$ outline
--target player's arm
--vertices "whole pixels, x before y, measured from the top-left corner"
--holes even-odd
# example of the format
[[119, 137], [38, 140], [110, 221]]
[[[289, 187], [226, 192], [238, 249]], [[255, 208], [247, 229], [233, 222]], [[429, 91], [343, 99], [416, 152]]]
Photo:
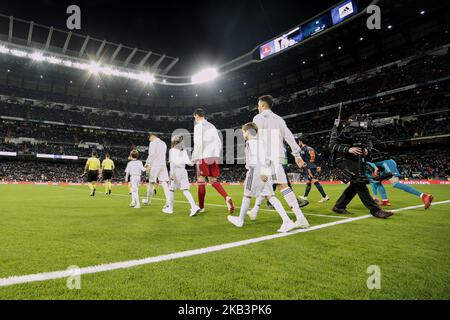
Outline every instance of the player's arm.
[[175, 171], [175, 165], [174, 160], [175, 162], [174, 155], [174, 151], [172, 148], [169, 152], [169, 177], [172, 181], [173, 179], [173, 175]]
[[297, 143], [295, 138], [291, 131], [287, 126], [285, 122], [283, 120], [283, 133], [284, 139], [291, 149], [293, 155], [295, 159], [295, 161], [299, 168], [301, 168], [305, 166], [305, 162], [300, 155], [301, 148], [300, 147]]
[[88, 159], [85, 165], [84, 171], [82, 175], [82, 177], [86, 175], [89, 167], [90, 159]]
[[203, 142], [202, 135], [202, 130], [200, 125], [196, 125], [194, 128], [194, 149], [192, 155], [192, 161], [194, 162], [198, 162], [202, 157], [202, 151], [203, 145], [202, 147]]
[[368, 161], [365, 161], [366, 165], [370, 167], [373, 171], [372, 176], [375, 177], [378, 175], [379, 171], [378, 167], [373, 163]]
[[150, 167], [155, 157], [157, 151], [155, 146], [151, 144], [149, 144], [149, 152], [147, 160], [146, 159], [145, 167], [148, 168]]
[[185, 164], [191, 166], [195, 165], [194, 164], [193, 162], [189, 157], [186, 150], [183, 150], [182, 155], [183, 155], [184, 163]]
[[125, 170], [125, 182], [128, 182], [129, 174], [130, 170], [129, 165], [128, 163], [127, 166]]

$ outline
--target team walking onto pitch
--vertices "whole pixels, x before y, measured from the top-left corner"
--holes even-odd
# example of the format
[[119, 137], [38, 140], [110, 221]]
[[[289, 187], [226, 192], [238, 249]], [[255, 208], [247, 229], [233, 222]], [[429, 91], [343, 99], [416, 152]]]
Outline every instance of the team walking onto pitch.
[[[167, 145], [154, 132], [149, 135], [148, 156], [144, 165], [138, 158], [140, 153], [136, 150], [131, 151], [128, 164], [125, 171], [125, 182], [129, 183], [131, 198], [130, 206], [136, 209], [142, 208], [138, 190], [144, 172], [148, 177], [147, 194], [142, 200], [143, 205], [151, 205], [156, 183], [162, 187], [165, 197], [165, 204], [161, 211], [166, 214], [174, 214], [174, 192], [180, 189], [190, 206], [189, 216], [193, 217], [206, 211], [205, 203], [207, 182], [211, 185], [224, 200], [229, 213], [228, 220], [232, 225], [240, 228], [244, 226], [246, 215], [255, 222], [261, 203], [265, 200], [280, 216], [282, 223], [278, 231], [283, 233], [300, 228], [307, 228], [311, 226], [300, 208], [308, 204], [308, 197], [313, 183], [322, 196], [320, 204], [330, 200], [319, 181], [321, 159], [315, 149], [305, 144], [305, 139], [301, 137], [298, 143], [283, 119], [272, 111], [274, 100], [272, 96], [261, 96], [258, 101], [258, 113], [252, 121], [242, 126], [242, 133], [245, 143], [245, 166], [247, 170], [241, 207], [237, 216], [233, 215], [235, 208], [233, 200], [217, 179], [220, 175], [219, 161], [222, 151], [222, 142], [215, 126], [206, 119], [206, 112], [202, 109], [195, 110], [194, 143], [191, 160], [186, 150], [183, 136], [177, 135], [172, 136], [169, 157], [170, 172], [166, 164]], [[426, 210], [430, 207], [433, 197], [399, 182], [399, 173], [394, 160], [389, 159], [375, 163], [366, 162], [366, 173], [370, 180], [375, 198], [379, 192], [381, 196], [380, 205], [390, 205], [384, 188], [380, 181], [389, 179], [394, 187], [420, 197], [425, 204]], [[87, 178], [91, 196], [95, 196], [97, 180], [101, 174], [105, 183], [105, 194], [112, 194], [111, 181], [115, 166], [108, 153], [101, 164], [95, 151], [86, 163], [84, 174]], [[306, 172], [307, 180], [305, 193], [298, 200], [293, 191], [286, 172], [287, 152], [289, 148], [297, 166]], [[190, 191], [190, 185], [186, 165], [195, 167], [198, 189], [198, 206]], [[280, 200], [274, 195], [277, 189], [295, 216], [295, 221], [291, 220]], [[255, 198], [255, 206], [250, 210], [251, 198]]]

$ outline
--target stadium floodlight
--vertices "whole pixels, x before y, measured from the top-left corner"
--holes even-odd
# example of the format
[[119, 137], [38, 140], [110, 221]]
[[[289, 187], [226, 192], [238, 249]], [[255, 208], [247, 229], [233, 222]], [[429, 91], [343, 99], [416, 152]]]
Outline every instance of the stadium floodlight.
[[95, 61], [91, 61], [89, 65], [88, 66], [87, 70], [91, 73], [97, 74], [99, 73], [101, 69], [100, 65], [96, 62]]
[[28, 53], [25, 51], [15, 49], [11, 49], [10, 52], [13, 55], [19, 57], [24, 57], [28, 56]]
[[0, 46], [0, 53], [4, 53], [5, 54], [10, 52], [10, 49], [4, 46]]
[[149, 73], [141, 73], [139, 76], [140, 80], [146, 83], [153, 83], [154, 81], [155, 80], [153, 75]]
[[71, 67], [73, 66], [73, 62], [69, 60], [64, 60], [62, 61], [62, 65], [63, 65], [67, 67]]
[[219, 76], [217, 69], [213, 68], [208, 68], [199, 72], [192, 76], [192, 83], [201, 83], [208, 82], [213, 80]]
[[102, 74], [109, 76], [114, 74], [114, 69], [110, 67], [105, 66], [107, 67], [102, 67], [100, 70]]
[[31, 54], [30, 55], [30, 56], [32, 60], [40, 62], [45, 60], [45, 58], [43, 54], [39, 52], [35, 52]]
[[[30, 59], [34, 61], [44, 62], [55, 65], [59, 65], [71, 68], [88, 71], [90, 74], [112, 76], [124, 78], [131, 80], [140, 81], [147, 84], [152, 84], [156, 82], [162, 84], [173, 85], [163, 76], [158, 76], [158, 80], [154, 74], [137, 70], [133, 70], [125, 68], [104, 65], [97, 61], [90, 61], [84, 62], [80, 59], [71, 59], [56, 55], [58, 54], [50, 55], [40, 51], [31, 52], [6, 46], [2, 44], [0, 46], [0, 53], [11, 55], [18, 57]], [[212, 80], [218, 76], [217, 70], [213, 68], [208, 68], [191, 77], [192, 82], [181, 83], [180, 85], [190, 85], [205, 82]], [[181, 77], [184, 78], [191, 78], [189, 77]]]
[[46, 58], [47, 62], [51, 63], [52, 64], [56, 64], [60, 65], [64, 63], [63, 62], [61, 59], [51, 56], [50, 56]]
[[75, 62], [71, 64], [73, 65], [72, 66], [75, 68], [79, 69], [84, 70], [88, 69], [89, 65], [84, 63]]

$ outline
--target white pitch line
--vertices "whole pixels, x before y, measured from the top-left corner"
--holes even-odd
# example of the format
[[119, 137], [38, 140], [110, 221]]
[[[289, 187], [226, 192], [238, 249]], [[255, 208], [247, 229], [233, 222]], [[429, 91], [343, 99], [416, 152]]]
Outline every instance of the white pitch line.
[[[303, 212], [304, 215], [309, 216], [314, 216], [331, 218], [342, 219], [348, 219], [348, 217], [344, 216], [329, 215], [323, 214], [318, 214]], [[82, 190], [77, 188], [58, 186], [51, 186], [53, 187], [71, 190], [85, 192], [85, 190]], [[205, 206], [221, 207], [226, 208], [228, 207], [225, 205], [213, 204], [205, 203]], [[114, 193], [113, 192], [112, 196], [129, 197], [129, 195]], [[167, 201], [165, 199], [156, 197], [152, 197], [152, 200], [165, 201]], [[274, 213], [275, 211], [274, 210], [266, 209], [261, 209], [258, 211], [270, 212]], [[188, 202], [186, 201], [178, 200], [174, 200], [174, 202], [179, 203], [188, 204]], [[241, 209], [238, 206], [234, 208], [237, 209]]]
[[[135, 267], [145, 265], [174, 260], [189, 257], [220, 251], [275, 239], [287, 237], [302, 233], [305, 233], [338, 225], [371, 218], [371, 215], [361, 216], [314, 226], [308, 229], [302, 229], [287, 233], [281, 233], [245, 240], [203, 248], [179, 252], [147, 258], [99, 265], [81, 268], [75, 273], [78, 275], [92, 274]], [[0, 287], [10, 286], [20, 284], [59, 279], [68, 277], [74, 274], [73, 270], [63, 270], [59, 271], [51, 272], [9, 277], [0, 279]], [[424, 205], [418, 205], [392, 210], [392, 212], [397, 212], [421, 208]], [[433, 205], [438, 205], [450, 203], [450, 200], [433, 203]]]

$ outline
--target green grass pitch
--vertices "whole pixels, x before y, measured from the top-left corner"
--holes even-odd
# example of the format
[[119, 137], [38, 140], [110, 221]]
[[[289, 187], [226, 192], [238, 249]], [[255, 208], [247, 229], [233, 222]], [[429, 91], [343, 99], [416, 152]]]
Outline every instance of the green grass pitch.
[[[429, 211], [418, 209], [399, 212], [389, 220], [367, 219], [359, 220], [308, 232], [211, 253], [124, 269], [81, 276], [81, 290], [68, 290], [65, 279], [59, 279], [0, 287], [0, 299], [341, 299], [450, 299], [450, 204], [434, 205]], [[0, 279], [16, 276], [64, 270], [73, 265], [84, 267], [156, 256], [217, 245], [274, 234], [281, 223], [277, 214], [266, 210], [261, 213], [256, 222], [249, 222], [240, 230], [227, 222], [226, 207], [207, 205], [207, 213], [190, 219], [188, 207], [181, 193], [176, 193], [175, 214], [170, 216], [161, 213], [163, 201], [155, 199], [152, 206], [136, 210], [128, 207], [130, 200], [125, 187], [114, 187], [112, 196], [105, 197], [100, 186], [96, 198], [89, 197], [88, 187], [79, 187], [4, 185], [0, 187]], [[303, 210], [313, 226], [340, 220], [330, 210], [344, 186], [324, 186], [333, 200], [325, 204], [318, 204], [319, 194], [313, 187], [310, 197], [311, 204]], [[394, 209], [422, 204], [418, 198], [387, 187]], [[418, 186], [420, 190], [434, 194], [436, 202], [450, 200], [449, 186]], [[369, 276], [366, 269], [372, 265], [379, 266], [381, 273], [381, 289], [369, 290], [366, 283]], [[224, 205], [223, 201], [213, 189], [208, 189], [206, 203]], [[356, 198], [349, 208], [357, 217], [368, 214]], [[242, 187], [226, 187], [238, 206], [242, 196]], [[304, 186], [295, 186], [296, 194], [303, 193]], [[157, 199], [162, 197], [162, 190], [158, 189]]]

